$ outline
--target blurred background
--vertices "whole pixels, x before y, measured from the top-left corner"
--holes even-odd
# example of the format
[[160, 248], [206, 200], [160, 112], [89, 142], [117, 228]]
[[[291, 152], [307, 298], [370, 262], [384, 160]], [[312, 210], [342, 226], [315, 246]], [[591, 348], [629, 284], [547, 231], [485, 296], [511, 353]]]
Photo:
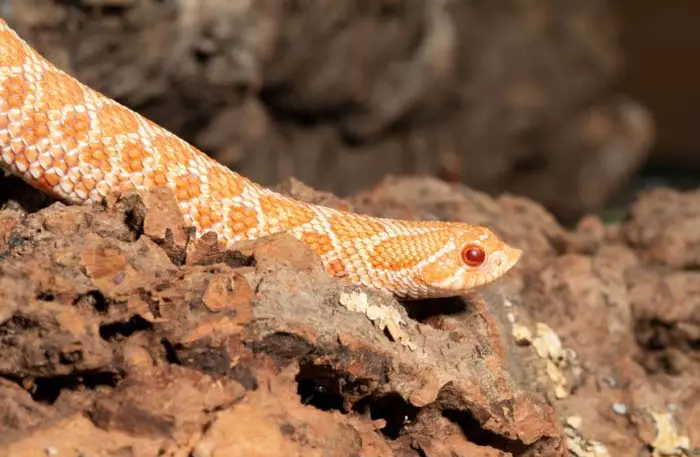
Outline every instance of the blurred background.
[[493, 194], [507, 192], [527, 196], [541, 203], [567, 225], [586, 214], [597, 213], [609, 219], [619, 218], [637, 191], [650, 186], [695, 187], [700, 167], [700, 143], [693, 126], [700, 117], [700, 66], [693, 57], [700, 48], [700, 2], [688, 0], [353, 0], [0, 0], [0, 14], [28, 41], [62, 69], [177, 133], [230, 167], [264, 185], [275, 185], [291, 175], [314, 187], [345, 196], [371, 187], [390, 174], [431, 174]]

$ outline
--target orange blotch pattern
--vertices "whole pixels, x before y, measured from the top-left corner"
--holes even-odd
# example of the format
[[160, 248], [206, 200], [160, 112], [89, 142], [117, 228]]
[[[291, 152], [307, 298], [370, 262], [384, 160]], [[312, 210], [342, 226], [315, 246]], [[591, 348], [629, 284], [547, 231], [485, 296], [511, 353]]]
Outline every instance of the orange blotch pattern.
[[333, 247], [330, 237], [322, 233], [310, 231], [306, 231], [301, 234], [300, 239], [303, 243], [320, 256], [324, 255], [331, 251]]
[[136, 191], [137, 189], [133, 182], [126, 177], [121, 177], [121, 175], [118, 179], [118, 183], [116, 189], [120, 192], [126, 194], [133, 191]]
[[423, 279], [430, 283], [437, 283], [445, 280], [451, 277], [459, 267], [454, 258], [454, 253], [450, 253], [453, 255], [447, 254], [439, 258], [435, 261], [425, 266], [422, 270], [422, 275]]
[[444, 246], [449, 241], [450, 237], [447, 231], [442, 230], [424, 234], [410, 235], [400, 235], [381, 242], [375, 246], [370, 255], [373, 268], [397, 271], [403, 269], [413, 267], [422, 259], [436, 252]]
[[34, 182], [34, 186], [41, 190], [46, 191], [52, 195], [56, 194], [51, 190], [59, 184], [61, 179], [59, 175], [54, 171], [50, 170], [43, 173], [41, 177]]
[[200, 196], [201, 194], [201, 179], [193, 173], [187, 173], [176, 177], [175, 182], [175, 194], [178, 201], [187, 201]]
[[39, 82], [40, 91], [39, 94], [39, 102], [45, 104], [48, 109], [59, 110], [67, 106], [72, 106], [84, 104], [84, 94], [82, 86], [72, 78], [66, 77], [66, 75], [57, 71], [46, 70], [43, 74]]
[[93, 179], [86, 176], [83, 176], [81, 180], [73, 185], [76, 192], [82, 192], [87, 195], [96, 188], [97, 182]]
[[38, 158], [38, 160], [42, 167], [47, 170], [52, 169], [60, 170], [63, 174], [67, 173], [69, 166], [66, 161], [66, 154], [62, 150], [58, 149], [56, 150], [51, 150], [42, 152]]
[[12, 143], [12, 153], [14, 157], [13, 160], [13, 165], [19, 170], [23, 169], [25, 170], [29, 168], [30, 164], [25, 154], [25, 148], [23, 143], [19, 143], [19, 145], [16, 143]]
[[338, 259], [329, 262], [325, 264], [325, 269], [330, 276], [339, 277], [347, 276], [348, 273], [342, 261]]
[[34, 148], [24, 148], [23, 151], [23, 157], [26, 161], [27, 164], [30, 165], [34, 163], [38, 160], [38, 151]]
[[134, 173], [143, 171], [144, 167], [144, 150], [141, 142], [128, 142], [123, 145], [120, 152], [121, 165], [127, 172]]
[[[1, 116], [0, 117], [0, 144], [5, 145], [9, 144], [11, 140], [10, 134], [6, 131], [1, 131], [7, 127], [2, 126], [7, 119]], [[3, 160], [8, 160], [9, 164], [14, 161], [14, 151], [8, 149], [8, 150], [4, 151], [3, 156]]]
[[208, 178], [210, 191], [209, 195], [215, 200], [221, 200], [225, 198], [231, 198], [241, 195], [244, 189], [244, 180], [240, 177], [238, 177], [231, 172], [228, 172], [213, 166], [208, 169]]
[[119, 105], [107, 104], [100, 109], [97, 113], [101, 135], [112, 137], [118, 135], [128, 134], [138, 132], [139, 124], [137, 117], [131, 112], [122, 106]]
[[79, 147], [79, 161], [90, 165], [93, 167], [98, 169], [104, 173], [108, 173], [112, 170], [112, 166], [109, 160], [109, 153], [103, 144], [98, 142], [93, 142]]
[[221, 203], [218, 201], [213, 201], [209, 199], [200, 200], [194, 205], [197, 215], [197, 222], [202, 230], [206, 230], [217, 224], [221, 223], [223, 220], [223, 211]]
[[[48, 117], [45, 112], [37, 111], [31, 111], [24, 114], [21, 120], [22, 130], [18, 136], [24, 140], [29, 145], [36, 145], [40, 140], [48, 138], [50, 135], [50, 131], [48, 125]], [[35, 158], [27, 158], [31, 162], [37, 159]]]
[[159, 166], [155, 167], [151, 172], [146, 174], [145, 178], [145, 186], [153, 188], [158, 187], [162, 187], [167, 186], [168, 182], [166, 168], [160, 164]]
[[26, 51], [17, 41], [17, 39], [13, 32], [8, 29], [4, 23], [0, 29], [0, 66], [19, 66], [23, 64], [26, 58]]
[[15, 108], [21, 108], [24, 104], [27, 96], [31, 88], [26, 80], [23, 76], [11, 75], [5, 79], [0, 87], [0, 108], [3, 112]]
[[231, 205], [228, 225], [234, 235], [242, 235], [246, 233], [251, 229], [255, 228], [258, 224], [257, 213], [255, 209], [242, 205]]
[[188, 166], [193, 157], [193, 154], [191, 148], [181, 140], [171, 136], [161, 135], [156, 137], [152, 140], [153, 146], [160, 156], [161, 164], [166, 167], [171, 167], [177, 165], [181, 165]]
[[259, 198], [260, 206], [265, 218], [273, 218], [277, 220], [276, 227], [283, 231], [300, 226], [311, 221], [315, 218], [315, 214], [311, 209], [304, 205], [288, 200], [283, 200], [276, 196], [268, 195], [264, 195]]
[[342, 240], [346, 240], [356, 238], [368, 238], [386, 231], [385, 225], [367, 217], [350, 214], [344, 214], [342, 215], [335, 215], [328, 218], [330, 228], [336, 236]]
[[88, 137], [88, 133], [90, 128], [90, 118], [86, 112], [77, 112], [71, 110], [65, 114], [60, 128], [64, 139], [68, 140], [68, 145], [75, 147], [75, 140], [79, 141], [84, 140]]

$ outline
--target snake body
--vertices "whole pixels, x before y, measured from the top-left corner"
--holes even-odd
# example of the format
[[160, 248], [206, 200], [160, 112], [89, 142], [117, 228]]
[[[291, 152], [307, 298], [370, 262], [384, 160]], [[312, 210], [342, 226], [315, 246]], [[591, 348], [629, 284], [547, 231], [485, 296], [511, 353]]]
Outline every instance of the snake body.
[[458, 295], [499, 278], [518, 262], [522, 252], [506, 244], [487, 228], [458, 222], [428, 221], [406, 221], [374, 217], [305, 203], [274, 192], [232, 171], [165, 129], [98, 92], [87, 87], [46, 60], [0, 18], [0, 167], [40, 190], [71, 205], [99, 202], [111, 193], [132, 190], [142, 191], [162, 186], [172, 189], [187, 223], [195, 227], [197, 236], [212, 230], [228, 247], [238, 241], [253, 239], [281, 232], [290, 233], [319, 255], [325, 269], [329, 274], [369, 288], [389, 292], [400, 298], [417, 299]]

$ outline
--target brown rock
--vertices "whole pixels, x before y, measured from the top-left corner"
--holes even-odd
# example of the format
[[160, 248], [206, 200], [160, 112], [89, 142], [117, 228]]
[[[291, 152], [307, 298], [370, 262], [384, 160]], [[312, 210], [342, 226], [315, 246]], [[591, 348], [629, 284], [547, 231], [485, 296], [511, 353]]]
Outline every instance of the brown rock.
[[[84, 453], [114, 452], [132, 447], [134, 455], [246, 452], [256, 456], [263, 438], [280, 453], [320, 454], [332, 447], [340, 455], [410, 455], [416, 451], [432, 455], [565, 455], [574, 446], [597, 440], [614, 456], [638, 455], [656, 446], [697, 447], [698, 342], [698, 288], [691, 225], [699, 195], [657, 190], [641, 198], [623, 226], [605, 227], [595, 218], [582, 221], [574, 234], [563, 229], [539, 206], [521, 198], [506, 196], [496, 199], [465, 188], [423, 178], [395, 178], [352, 200], [355, 207], [370, 213], [400, 217], [449, 219], [488, 224], [526, 252], [521, 266], [501, 280], [462, 299], [421, 301], [402, 307], [389, 297], [364, 291], [325, 275], [316, 256], [294, 239], [282, 235], [241, 244], [236, 250], [223, 250], [211, 234], [187, 245], [178, 258], [162, 241], [169, 224], [148, 236], [142, 223], [152, 211], [177, 225], [174, 208], [150, 208], [137, 196], [83, 208], [55, 204], [29, 215], [12, 208], [0, 213], [0, 220], [11, 220], [1, 252], [0, 275], [0, 445], [8, 455], [40, 455], [77, 449]], [[376, 314], [350, 311], [346, 294], [353, 293]], [[678, 235], [662, 219], [686, 228], [680, 235], [681, 255], [673, 251]], [[381, 326], [376, 313], [394, 321], [395, 327]]]
[[348, 455], [379, 456], [392, 455], [391, 446], [375, 431], [370, 422], [335, 412], [324, 412], [312, 406], [299, 405], [298, 393], [289, 387], [294, 386], [290, 372], [279, 380], [272, 378], [265, 381], [267, 389], [256, 390], [218, 416], [194, 447], [195, 454], [217, 456], [242, 455], [248, 456], [295, 455], [324, 456], [330, 452], [334, 455]]
[[242, 305], [250, 302], [254, 298], [254, 293], [246, 279], [242, 275], [235, 274], [231, 276], [225, 275], [218, 275], [211, 278], [203, 295], [202, 300], [203, 305], [211, 312], [219, 312], [228, 309], [236, 310]]
[[667, 265], [677, 269], [687, 269], [700, 267], [700, 251], [696, 248], [700, 243], [700, 192], [693, 192], [683, 193], [667, 189], [656, 189], [651, 191], [644, 192], [637, 200], [631, 208], [630, 220], [623, 226], [623, 234], [626, 241], [641, 252], [649, 260]]
[[[507, 298], [493, 289], [488, 296], [474, 295], [470, 303], [437, 301], [432, 312], [415, 321], [390, 297], [363, 291], [326, 275], [316, 255], [290, 236], [282, 235], [241, 244], [239, 254], [223, 252], [211, 235], [183, 251], [195, 258], [176, 260], [160, 242], [161, 229], [149, 236], [131, 215], [139, 211], [142, 220], [175, 208], [145, 206], [138, 195], [103, 205], [68, 208], [58, 203], [18, 221], [10, 232], [29, 234], [21, 246], [8, 245], [1, 268], [0, 335], [0, 373], [13, 381], [10, 388], [33, 395], [5, 396], [8, 425], [0, 425], [0, 445], [12, 455], [32, 455], [49, 449], [94, 452], [96, 439], [105, 451], [140, 445], [139, 452], [183, 454], [194, 452], [248, 452], [324, 454], [331, 445], [339, 455], [382, 455], [406, 453], [417, 447], [442, 455], [473, 450], [474, 455], [495, 455], [499, 452], [563, 455], [563, 438], [553, 409], [538, 396], [521, 389], [510, 371], [518, 371], [507, 337], [509, 325], [498, 310]], [[348, 310], [346, 293], [352, 293], [395, 322], [406, 339], [395, 340], [368, 314]], [[449, 316], [439, 316], [442, 305], [455, 312]], [[75, 429], [58, 437], [58, 426]], [[163, 220], [178, 224], [175, 216], [163, 214]], [[266, 436], [267, 452], [259, 447]]]
[[167, 188], [158, 188], [143, 195], [143, 233], [164, 248], [174, 263], [179, 264], [184, 263], [190, 237], [194, 235], [195, 229], [186, 225], [184, 218], [179, 210], [179, 206], [172, 191]]
[[528, 283], [523, 303], [534, 319], [545, 322], [566, 336], [564, 343], [571, 346], [583, 357], [594, 355], [599, 362], [609, 364], [619, 357], [631, 356], [635, 350], [635, 342], [630, 331], [634, 326], [630, 294], [625, 277], [625, 272], [637, 262], [633, 253], [623, 248], [610, 246], [601, 249], [594, 257], [571, 254], [560, 256]]
[[576, 252], [589, 255], [594, 253], [603, 246], [608, 235], [608, 231], [602, 220], [596, 216], [588, 216], [581, 219], [577, 224], [572, 243], [572, 250]]
[[630, 279], [632, 305], [637, 322], [637, 336], [639, 344], [646, 349], [638, 360], [651, 373], [663, 372], [671, 374], [700, 375], [700, 356], [695, 347], [700, 339], [700, 274], [693, 272], [671, 272], [667, 273], [637, 272]]
[[[76, 451], [86, 455], [93, 455], [99, 453], [110, 453], [117, 456], [129, 449], [129, 457], [145, 457], [155, 455], [162, 451], [162, 439], [155, 439], [145, 436], [131, 435], [115, 430], [105, 431], [95, 426], [88, 417], [81, 414], [73, 414], [59, 419], [35, 429], [31, 434], [18, 435], [17, 439], [9, 440], [3, 444], [3, 450], [8, 457], [44, 457], [48, 454], [68, 454]], [[186, 453], [181, 451], [171, 454], [178, 457], [186, 457]], [[72, 433], [65, 433], [68, 429]]]
[[135, 374], [122, 382], [114, 395], [99, 398], [91, 413], [91, 419], [99, 428], [121, 431], [132, 435], [168, 438], [184, 443], [200, 437], [201, 424], [209, 420], [212, 411], [228, 407], [240, 401], [245, 394], [245, 390], [240, 384], [228, 379], [213, 379], [199, 372], [172, 365], [167, 365]]
[[10, 241], [10, 234], [15, 225], [19, 222], [22, 216], [22, 212], [18, 211], [3, 211], [0, 220], [0, 249], [4, 249], [5, 245]]
[[8, 434], [29, 429], [43, 422], [49, 421], [57, 417], [57, 413], [55, 409], [35, 401], [25, 389], [18, 385], [5, 379], [0, 379], [0, 422], [3, 426], [3, 434]]
[[[421, 303], [409, 309], [410, 315], [450, 335], [452, 341], [464, 341], [464, 330], [474, 335], [486, 326], [493, 339], [515, 337], [523, 347], [503, 345], [495, 361], [516, 359], [520, 362], [509, 366], [510, 375], [551, 399], [561, 421], [580, 422], [579, 439], [601, 442], [612, 456], [637, 456], [655, 443], [660, 432], [664, 440], [682, 445], [687, 437], [690, 450], [698, 448], [699, 439], [694, 426], [697, 414], [698, 364], [693, 341], [698, 341], [697, 320], [700, 310], [696, 297], [696, 272], [683, 270], [694, 267], [694, 220], [700, 197], [696, 192], [680, 193], [662, 189], [643, 195], [633, 208], [630, 219], [621, 226], [606, 226], [594, 216], [583, 220], [572, 234], [565, 231], [545, 212], [525, 200], [506, 196], [495, 200], [478, 193], [425, 179], [395, 178], [354, 200], [356, 208], [376, 214], [413, 218], [439, 218], [489, 224], [525, 251], [522, 265], [512, 276], [522, 275], [521, 294], [508, 295], [504, 308], [489, 293], [511, 289], [506, 277], [482, 292], [487, 302], [472, 301], [469, 306], [477, 312], [480, 319], [462, 323], [464, 309], [445, 303]], [[467, 452], [447, 438], [419, 441], [426, 452]], [[653, 414], [671, 415], [676, 428], [659, 432]], [[517, 326], [500, 333], [490, 325], [499, 314]], [[554, 329], [552, 334], [537, 335], [534, 330], [543, 323]], [[531, 332], [531, 337], [522, 337], [523, 326]]]

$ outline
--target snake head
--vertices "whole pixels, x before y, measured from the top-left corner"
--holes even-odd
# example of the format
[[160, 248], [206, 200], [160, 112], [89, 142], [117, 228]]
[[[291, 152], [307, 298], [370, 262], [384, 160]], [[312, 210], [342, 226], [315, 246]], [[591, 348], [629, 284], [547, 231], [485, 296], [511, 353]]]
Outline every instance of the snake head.
[[461, 224], [449, 229], [451, 233], [450, 240], [441, 254], [434, 257], [422, 267], [420, 274], [423, 282], [433, 296], [453, 296], [460, 295], [472, 289], [488, 284], [504, 275], [516, 265], [522, 256], [522, 251], [507, 244], [486, 227]]

